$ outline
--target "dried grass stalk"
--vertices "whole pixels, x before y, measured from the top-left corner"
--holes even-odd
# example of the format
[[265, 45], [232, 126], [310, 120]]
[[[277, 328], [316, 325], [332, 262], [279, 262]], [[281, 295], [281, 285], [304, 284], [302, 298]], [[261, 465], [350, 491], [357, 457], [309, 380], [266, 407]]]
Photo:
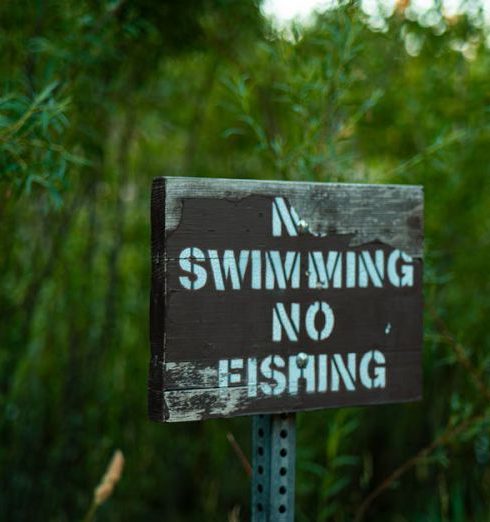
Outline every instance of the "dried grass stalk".
[[120, 450], [116, 450], [101, 481], [94, 491], [94, 505], [99, 506], [107, 500], [112, 494], [117, 483], [121, 478], [124, 466], [124, 458], [123, 454]]
[[121, 478], [124, 467], [124, 456], [121, 450], [116, 450], [107, 468], [105, 473], [97, 487], [94, 490], [92, 503], [84, 519], [84, 522], [93, 522], [97, 508], [105, 502], [112, 494], [116, 485]]

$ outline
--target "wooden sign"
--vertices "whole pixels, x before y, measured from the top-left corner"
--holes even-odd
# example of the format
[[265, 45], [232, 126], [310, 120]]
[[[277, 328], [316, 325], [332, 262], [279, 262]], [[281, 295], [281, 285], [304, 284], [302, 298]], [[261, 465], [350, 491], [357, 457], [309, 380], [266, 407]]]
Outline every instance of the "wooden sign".
[[152, 199], [151, 361], [149, 383], [149, 413], [152, 420], [173, 422], [260, 413], [271, 413], [353, 405], [389, 403], [415, 400], [421, 397], [423, 194], [421, 186], [275, 182], [168, 177], [154, 180]]

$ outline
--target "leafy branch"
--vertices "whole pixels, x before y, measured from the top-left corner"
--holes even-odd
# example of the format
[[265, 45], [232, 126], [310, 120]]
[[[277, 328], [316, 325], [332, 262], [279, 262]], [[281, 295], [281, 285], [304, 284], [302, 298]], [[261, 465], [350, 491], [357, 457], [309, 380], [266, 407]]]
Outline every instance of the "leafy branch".
[[[465, 418], [455, 425], [449, 420], [443, 432], [430, 443], [398, 467], [379, 484], [364, 500], [359, 507], [354, 518], [354, 522], [360, 522], [375, 499], [391, 486], [406, 473], [423, 460], [428, 458], [436, 449], [449, 444], [460, 435], [480, 424], [490, 419], [489, 413], [485, 411]], [[430, 306], [429, 311], [442, 337], [451, 347], [459, 364], [467, 371], [475, 388], [488, 400], [490, 400], [490, 390], [483, 379], [481, 374], [466, 354], [466, 350], [455, 338], [450, 332], [443, 320], [438, 315], [434, 308]]]

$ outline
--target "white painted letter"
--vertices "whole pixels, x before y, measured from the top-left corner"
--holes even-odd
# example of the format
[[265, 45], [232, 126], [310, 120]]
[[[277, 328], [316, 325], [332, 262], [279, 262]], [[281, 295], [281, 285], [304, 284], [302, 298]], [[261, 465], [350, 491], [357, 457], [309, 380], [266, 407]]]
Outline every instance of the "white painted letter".
[[248, 391], [248, 397], [256, 397], [257, 393], [257, 358], [249, 358], [247, 364], [247, 369]]
[[187, 276], [180, 276], [179, 280], [182, 286], [187, 289], [194, 290], [200, 289], [206, 284], [207, 278], [207, 272], [205, 268], [194, 262], [197, 261], [205, 261], [204, 253], [198, 248], [192, 247], [190, 248], [186, 248], [181, 251], [179, 258], [179, 264], [181, 269], [190, 273], [195, 277], [192, 279]]
[[308, 285], [310, 289], [315, 288], [328, 288], [331, 286], [335, 288], [341, 288], [342, 284], [342, 254], [335, 251], [328, 252], [327, 260], [326, 263], [322, 252], [313, 252], [308, 255], [308, 270], [309, 274], [308, 281]]
[[362, 251], [359, 257], [359, 286], [364, 288], [368, 287], [369, 279], [375, 287], [383, 287], [384, 271], [384, 252], [378, 249], [375, 253], [375, 263], [371, 254], [366, 251]]
[[260, 384], [260, 388], [265, 395], [279, 395], [284, 392], [286, 385], [286, 378], [283, 372], [272, 368], [272, 364], [280, 368], [285, 368], [285, 361], [281, 356], [276, 355], [272, 356], [267, 356], [262, 362], [260, 366], [260, 370], [263, 376], [268, 379], [274, 380], [276, 384], [262, 383]]
[[244, 365], [243, 363], [243, 359], [239, 358], [229, 360], [225, 359], [219, 361], [218, 378], [219, 388], [227, 387], [231, 384], [238, 384], [242, 382], [242, 372], [237, 372], [232, 370], [243, 370]]
[[250, 253], [248, 250], [241, 250], [239, 254], [238, 268], [235, 255], [234, 250], [225, 250], [223, 254], [223, 260], [220, 259], [216, 250], [208, 250], [208, 254], [215, 282], [215, 286], [217, 290], [225, 290], [225, 282], [228, 278], [230, 280], [232, 289], [239, 290], [241, 287], [247, 267]]
[[251, 283], [252, 289], [261, 289], [262, 285], [262, 265], [261, 250], [251, 250], [251, 277], [252, 281]]
[[346, 366], [341, 354], [334, 354], [331, 358], [331, 391], [339, 391], [340, 377], [342, 378], [343, 383], [348, 391], [355, 391], [356, 371], [356, 353], [348, 353], [347, 356], [348, 361]]
[[[332, 309], [327, 303], [318, 301], [311, 304], [307, 311], [305, 319], [306, 328], [308, 335], [312, 340], [319, 341], [323, 340], [329, 337], [333, 330], [334, 324], [334, 315]], [[323, 314], [324, 318], [324, 324], [322, 329], [318, 330], [315, 324], [315, 320], [320, 310]]]
[[[392, 285], [398, 287], [409, 286], [413, 286], [414, 282], [414, 274], [413, 259], [405, 253], [395, 249], [390, 255], [388, 261], [388, 277]], [[407, 263], [411, 264], [401, 264], [401, 276], [397, 270], [397, 264], [400, 258]]]
[[272, 205], [272, 234], [274, 237], [278, 237], [282, 235], [282, 225], [284, 225], [289, 236], [298, 236], [297, 225], [300, 219], [292, 206], [289, 209], [283, 197], [275, 197]]
[[241, 383], [242, 377], [241, 371], [240, 373], [232, 372], [231, 370], [243, 370], [243, 359], [240, 358], [230, 359], [230, 370], [229, 382], [234, 384], [238, 384]]
[[293, 355], [289, 357], [289, 373], [288, 377], [289, 381], [289, 393], [292, 395], [297, 395], [299, 387], [298, 384], [300, 379], [306, 379], [306, 390], [309, 394], [315, 392], [315, 359], [313, 355], [308, 355], [306, 365], [301, 368], [298, 367], [297, 360], [297, 355]]
[[318, 392], [326, 392], [328, 388], [328, 383], [327, 364], [328, 358], [327, 354], [319, 354], [318, 357]]
[[277, 288], [282, 289], [287, 289], [287, 283], [289, 280], [291, 288], [299, 288], [300, 280], [300, 253], [296, 252], [287, 252], [285, 256], [285, 261], [283, 262], [279, 251], [270, 251], [266, 253], [266, 289], [274, 289], [277, 283]]
[[[360, 367], [360, 379], [363, 385], [368, 389], [375, 388], [385, 388], [386, 384], [386, 379], [385, 358], [382, 352], [378, 350], [373, 350], [365, 353], [361, 360]], [[370, 363], [373, 361], [379, 365], [374, 367], [374, 377], [371, 377], [369, 370]]]
[[229, 383], [229, 361], [226, 359], [219, 361], [218, 374], [218, 380], [219, 386], [220, 388], [224, 387], [228, 387]]
[[298, 341], [299, 330], [300, 326], [300, 307], [299, 303], [291, 303], [290, 314], [287, 313], [284, 303], [276, 303], [273, 308], [272, 333], [272, 339], [274, 342], [278, 342], [282, 340], [282, 331], [284, 329], [289, 341]]
[[356, 260], [356, 252], [347, 252], [346, 257], [346, 288], [355, 288], [356, 284], [357, 277]]

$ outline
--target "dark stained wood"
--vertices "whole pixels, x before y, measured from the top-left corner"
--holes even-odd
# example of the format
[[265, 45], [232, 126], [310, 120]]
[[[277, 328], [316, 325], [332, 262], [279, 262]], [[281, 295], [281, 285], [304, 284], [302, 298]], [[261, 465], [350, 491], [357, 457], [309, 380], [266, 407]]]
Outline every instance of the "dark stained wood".
[[[259, 413], [266, 413], [417, 400], [421, 395], [423, 204], [423, 189], [417, 186], [269, 182], [189, 178], [156, 178], [152, 193], [152, 285], [150, 315], [151, 356], [149, 378], [149, 416], [155, 421], [184, 421]], [[338, 285], [331, 279], [327, 288], [309, 285], [312, 262], [309, 256], [313, 252], [336, 252], [343, 263]], [[276, 252], [283, 264], [289, 252], [299, 253], [297, 266], [292, 262], [292, 271], [297, 270], [297, 286], [290, 280], [281, 288], [264, 288], [269, 252]], [[281, 302], [289, 315], [292, 303], [300, 309], [300, 325], [295, 339], [290, 339], [282, 327], [280, 342], [272, 339], [273, 309]], [[245, 251], [246, 264], [236, 289], [230, 278], [223, 280], [224, 290], [218, 289], [213, 269], [222, 270], [226, 251], [232, 251], [238, 263], [239, 251]], [[282, 198], [289, 210], [296, 209], [296, 235], [287, 235], [285, 224], [281, 236], [272, 236], [273, 205], [276, 198]], [[358, 274], [362, 256], [384, 260], [379, 286], [370, 277], [364, 287], [359, 280], [350, 288], [347, 274]], [[308, 332], [326, 329], [326, 318], [320, 313], [307, 330], [305, 314], [310, 307], [319, 302], [327, 303], [333, 313], [334, 325], [326, 339], [313, 339]], [[296, 391], [290, 384], [289, 365], [297, 372], [297, 354], [314, 356], [315, 374], [309, 381], [300, 378]], [[276, 374], [261, 373], [260, 364], [269, 356], [279, 356], [287, 367], [271, 364], [270, 369], [283, 373], [287, 388], [277, 395], [267, 395], [271, 385], [281, 386]], [[240, 379], [225, 386], [219, 378], [219, 360], [243, 359], [244, 370], [232, 370]], [[338, 360], [346, 363], [354, 356], [356, 363], [350, 390], [347, 378], [334, 389], [333, 378], [339, 380]], [[394, 260], [397, 275], [408, 266], [413, 270], [412, 284], [402, 286], [388, 275], [388, 259]], [[252, 280], [252, 251], [260, 251], [260, 290]], [[258, 360], [258, 381], [254, 382], [246, 368], [248, 359]], [[192, 247], [192, 270], [184, 269], [181, 259], [185, 250]], [[371, 382], [382, 368], [385, 372], [383, 387], [362, 385]], [[199, 285], [195, 266], [206, 272], [206, 282]], [[358, 260], [355, 273], [347, 266], [349, 255]], [[375, 351], [385, 357], [382, 364], [373, 360]], [[361, 362], [366, 354], [365, 365], [361, 380]], [[306, 388], [314, 380], [314, 390]]]

